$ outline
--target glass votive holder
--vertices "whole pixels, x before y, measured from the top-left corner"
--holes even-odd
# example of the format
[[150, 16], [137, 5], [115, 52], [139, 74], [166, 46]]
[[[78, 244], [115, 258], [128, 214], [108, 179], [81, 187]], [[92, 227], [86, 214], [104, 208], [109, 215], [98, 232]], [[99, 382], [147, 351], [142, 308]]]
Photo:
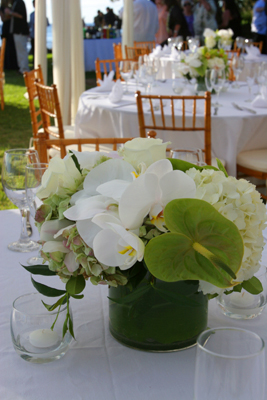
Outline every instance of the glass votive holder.
[[234, 292], [228, 295], [224, 294], [218, 295], [217, 302], [223, 314], [229, 317], [237, 319], [251, 319], [256, 317], [261, 314], [265, 307], [267, 302], [267, 270], [265, 266], [262, 266], [259, 271], [255, 275], [260, 281], [263, 287], [263, 291], [257, 295], [253, 295], [249, 293], [243, 289], [240, 293], [238, 292]]
[[[51, 312], [47, 310], [42, 301], [46, 304], [51, 304], [51, 299], [37, 292], [19, 296], [13, 303], [10, 324], [13, 346], [20, 357], [27, 361], [35, 363], [47, 363], [62, 358], [66, 353], [69, 347], [72, 338], [68, 330], [63, 339], [63, 327], [67, 314], [67, 304], [62, 305], [58, 314], [58, 308]], [[69, 306], [69, 312], [72, 318], [71, 310]], [[51, 328], [54, 323], [53, 330]]]
[[185, 148], [183, 149], [174, 149], [170, 150], [170, 157], [173, 158], [183, 160], [189, 162], [193, 164], [202, 163], [203, 161], [203, 153], [201, 149], [197, 149]]

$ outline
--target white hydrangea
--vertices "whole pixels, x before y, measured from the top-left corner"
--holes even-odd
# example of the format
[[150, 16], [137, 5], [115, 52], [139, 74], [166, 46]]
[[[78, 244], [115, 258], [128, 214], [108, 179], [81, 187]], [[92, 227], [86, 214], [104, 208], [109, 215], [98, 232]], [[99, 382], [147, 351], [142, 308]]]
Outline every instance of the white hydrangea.
[[214, 58], [208, 60], [208, 68], [210, 69], [214, 69], [221, 70], [225, 69], [224, 59], [223, 61], [223, 59], [218, 57], [214, 57]]
[[[211, 204], [225, 217], [234, 223], [238, 228], [243, 240], [244, 246], [244, 253], [242, 265], [237, 274], [236, 281], [241, 282], [249, 279], [259, 270], [262, 251], [264, 246], [264, 241], [262, 232], [266, 225], [267, 218], [265, 205], [261, 202], [260, 195], [254, 185], [243, 179], [238, 180], [233, 177], [226, 177], [223, 172], [210, 169], [205, 169], [201, 171], [192, 168], [186, 172], [190, 177], [194, 179], [197, 189], [196, 194], [196, 198], [204, 200]], [[200, 288], [205, 293], [218, 293], [222, 290], [206, 282], [200, 281]]]

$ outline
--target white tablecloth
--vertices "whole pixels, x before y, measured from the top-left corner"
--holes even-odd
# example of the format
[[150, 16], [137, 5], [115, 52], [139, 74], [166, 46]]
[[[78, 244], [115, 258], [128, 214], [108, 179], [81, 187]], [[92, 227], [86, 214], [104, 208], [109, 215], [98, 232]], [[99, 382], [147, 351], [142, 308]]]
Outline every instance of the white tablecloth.
[[[18, 237], [20, 220], [18, 211], [0, 211], [0, 244], [1, 248], [0, 289], [0, 399], [7, 400], [62, 400], [163, 400], [193, 400], [193, 385], [196, 348], [170, 353], [148, 353], [131, 349], [123, 346], [116, 342], [111, 336], [108, 329], [108, 312], [107, 287], [87, 285], [84, 299], [73, 301], [72, 306], [74, 313], [74, 324], [77, 341], [72, 343], [69, 351], [61, 360], [46, 364], [33, 364], [26, 362], [19, 357], [13, 348], [10, 335], [9, 320], [13, 300], [20, 295], [35, 291], [30, 280], [30, 274], [21, 267], [19, 263], [23, 263], [35, 253], [23, 254], [12, 252], [7, 249], [7, 244]], [[267, 341], [267, 307], [262, 315], [253, 320], [238, 322], [222, 315], [214, 299], [209, 304], [209, 327], [228, 326], [237, 326], [254, 331], [260, 335]], [[49, 277], [43, 282], [54, 287], [64, 287], [56, 277]], [[264, 260], [267, 264], [267, 247], [264, 253]], [[39, 236], [35, 230], [34, 238]], [[42, 277], [37, 276], [40, 282]]]
[[84, 40], [84, 53], [85, 71], [95, 71], [95, 61], [98, 57], [101, 60], [110, 59], [114, 59], [113, 43], [120, 43], [122, 38], [116, 38], [112, 39], [90, 39]]
[[[239, 152], [251, 149], [258, 149], [263, 147], [267, 148], [267, 135], [266, 131], [267, 121], [267, 108], [255, 108], [256, 115], [250, 114], [249, 112], [236, 110], [231, 103], [234, 102], [247, 107], [251, 107], [250, 103], [243, 101], [248, 98], [248, 89], [244, 81], [243, 86], [239, 89], [233, 89], [230, 87], [227, 92], [221, 92], [219, 102], [224, 106], [219, 108], [217, 116], [212, 115], [212, 149], [213, 155], [226, 161], [227, 170], [229, 174], [235, 176], [236, 172], [236, 157]], [[120, 103], [123, 107], [111, 103], [108, 98], [104, 96], [94, 99], [90, 98], [94, 89], [83, 93], [80, 98], [75, 123], [75, 135], [80, 138], [87, 137], [134, 137], [139, 136], [137, 109], [135, 102], [134, 93], [137, 85], [133, 84], [129, 86], [132, 95], [125, 95]], [[183, 132], [158, 132], [156, 136], [172, 143], [172, 147], [199, 147], [203, 148], [203, 132], [196, 132], [190, 135]], [[171, 87], [171, 80], [164, 83], [157, 82], [157, 87], [152, 90], [156, 93], [169, 95], [173, 94]], [[169, 116], [170, 122], [170, 109], [166, 108], [166, 112]], [[177, 119], [181, 115], [181, 111], [177, 110]], [[144, 91], [144, 87], [138, 87], [139, 90]], [[253, 93], [258, 89], [255, 86]]]
[[[161, 61], [159, 70], [158, 75], [157, 74], [158, 79], [171, 79], [172, 77], [172, 61], [170, 57], [171, 56], [163, 56], [162, 58], [161, 56]], [[240, 75], [238, 79], [240, 81], [245, 81], [251, 66], [255, 67], [256, 66], [263, 62], [267, 62], [267, 55], [261, 55], [253, 60], [246, 60], [246, 55], [244, 56], [245, 62], [244, 68]]]

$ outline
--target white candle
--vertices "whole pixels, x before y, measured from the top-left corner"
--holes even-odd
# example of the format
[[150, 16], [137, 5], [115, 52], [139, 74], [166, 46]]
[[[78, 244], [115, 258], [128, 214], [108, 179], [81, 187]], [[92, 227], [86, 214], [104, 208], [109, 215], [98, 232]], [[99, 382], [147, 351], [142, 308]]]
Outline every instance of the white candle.
[[30, 333], [29, 337], [29, 341], [32, 345], [36, 347], [43, 348], [50, 347], [54, 345], [59, 341], [59, 337], [58, 334], [50, 329], [39, 329]]
[[254, 296], [247, 292], [237, 293], [239, 292], [233, 292], [231, 295], [231, 303], [234, 305], [241, 307], [248, 307], [253, 305], [254, 301]]

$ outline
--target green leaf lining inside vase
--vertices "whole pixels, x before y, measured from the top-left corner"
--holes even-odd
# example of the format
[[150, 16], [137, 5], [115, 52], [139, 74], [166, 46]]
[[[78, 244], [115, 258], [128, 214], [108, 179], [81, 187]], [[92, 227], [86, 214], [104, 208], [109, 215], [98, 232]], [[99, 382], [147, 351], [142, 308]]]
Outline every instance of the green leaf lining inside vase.
[[145, 254], [145, 262], [150, 272], [156, 277], [167, 282], [173, 282], [181, 280], [203, 280], [222, 288], [232, 287], [236, 284], [233, 280], [241, 266], [244, 248], [242, 238], [236, 226], [230, 221], [224, 217], [211, 205], [203, 200], [193, 199], [176, 199], [167, 204], [164, 211], [165, 224], [170, 232], [159, 236], [151, 240], [146, 247]]

